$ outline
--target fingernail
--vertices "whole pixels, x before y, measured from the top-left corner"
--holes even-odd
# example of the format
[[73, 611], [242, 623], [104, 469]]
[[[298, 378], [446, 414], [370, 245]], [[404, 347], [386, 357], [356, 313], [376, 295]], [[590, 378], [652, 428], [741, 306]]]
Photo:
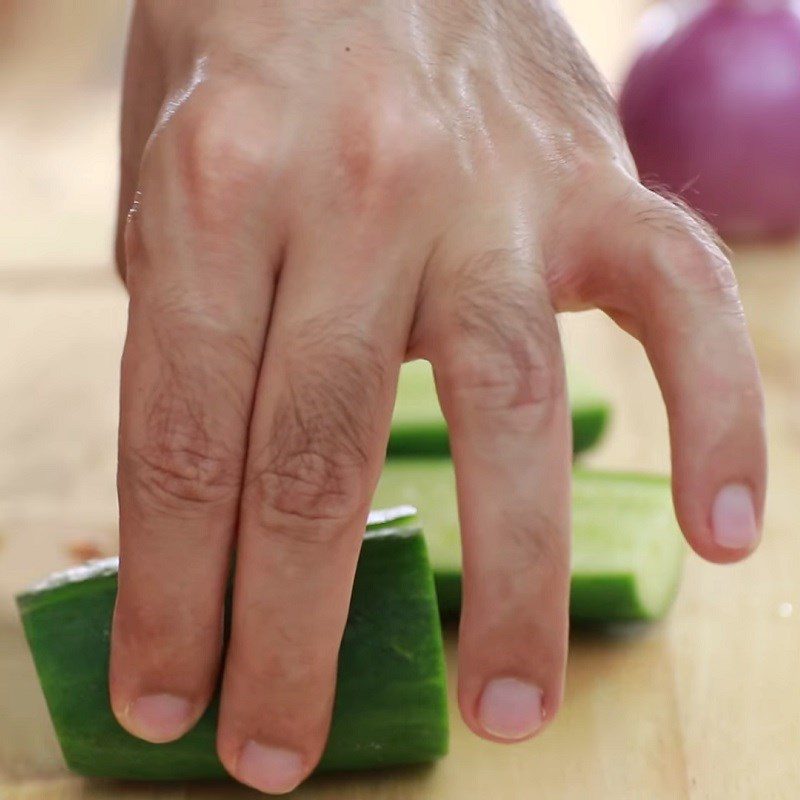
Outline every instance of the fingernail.
[[751, 491], [745, 486], [740, 484], [731, 484], [722, 488], [715, 499], [712, 511], [712, 534], [715, 541], [721, 547], [740, 550], [752, 548], [758, 539], [758, 533]]
[[542, 692], [538, 687], [515, 678], [508, 677], [491, 680], [485, 687], [479, 704], [478, 718], [485, 731], [494, 736], [509, 740], [520, 740], [532, 735], [541, 727], [543, 721]]
[[300, 783], [304, 776], [302, 760], [298, 753], [286, 749], [266, 746], [250, 740], [243, 746], [236, 767], [235, 776], [239, 781], [259, 790], [271, 794], [282, 794], [292, 791]]
[[184, 698], [168, 694], [155, 694], [140, 697], [131, 703], [126, 714], [131, 731], [140, 738], [156, 743], [163, 743], [176, 739], [185, 733], [190, 725], [192, 714], [192, 704]]

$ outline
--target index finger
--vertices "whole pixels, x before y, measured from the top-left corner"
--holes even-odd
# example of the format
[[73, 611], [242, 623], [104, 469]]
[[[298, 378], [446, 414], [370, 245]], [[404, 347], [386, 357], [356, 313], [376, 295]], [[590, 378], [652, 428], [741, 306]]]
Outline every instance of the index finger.
[[[251, 404], [267, 322], [278, 236], [254, 235], [253, 219], [262, 206], [261, 168], [255, 162], [245, 166], [229, 156], [238, 149], [231, 133], [215, 143], [226, 117], [205, 117], [191, 100], [149, 150], [141, 177], [143, 202], [127, 227], [129, 322], [122, 367], [119, 451], [120, 569], [111, 648], [110, 687], [112, 706], [121, 724], [133, 734], [153, 742], [169, 741], [185, 733], [202, 713], [214, 689], [222, 640], [222, 611], [237, 513]], [[226, 170], [213, 169], [212, 146], [225, 146]]]

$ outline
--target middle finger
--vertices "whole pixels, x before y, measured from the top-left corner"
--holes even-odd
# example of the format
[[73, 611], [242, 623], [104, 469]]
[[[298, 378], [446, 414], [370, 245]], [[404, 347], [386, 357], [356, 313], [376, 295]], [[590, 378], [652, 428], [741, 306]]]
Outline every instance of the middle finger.
[[339, 230], [294, 237], [279, 283], [256, 400], [241, 509], [232, 631], [226, 665], [217, 746], [223, 763], [239, 781], [268, 792], [288, 792], [308, 774], [320, 758], [327, 736], [334, 694], [336, 664], [368, 508], [384, 456], [399, 367], [403, 358], [415, 291], [402, 257], [386, 242], [367, 246], [343, 224]]

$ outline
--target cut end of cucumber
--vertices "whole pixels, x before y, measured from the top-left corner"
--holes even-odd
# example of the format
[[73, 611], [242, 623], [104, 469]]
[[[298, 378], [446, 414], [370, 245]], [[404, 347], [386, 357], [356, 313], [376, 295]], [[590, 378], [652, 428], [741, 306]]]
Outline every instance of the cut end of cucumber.
[[[601, 623], [659, 619], [669, 608], [677, 591], [685, 549], [672, 509], [669, 481], [660, 477], [575, 470], [573, 484], [573, 536], [570, 610], [573, 621]], [[441, 615], [447, 619], [456, 616], [460, 609], [461, 583], [461, 556], [454, 477], [451, 463], [446, 460], [393, 460], [386, 463], [375, 498], [376, 503], [407, 502], [419, 508], [433, 567]]]
[[609, 619], [618, 620], [654, 620], [663, 616], [671, 605], [677, 593], [686, 547], [674, 516], [669, 479], [658, 476], [576, 471], [573, 487], [573, 524], [576, 534], [572, 558], [573, 576], [571, 606], [574, 618], [589, 621]]
[[402, 505], [384, 509], [374, 509], [369, 512], [365, 536], [369, 537], [373, 532], [387, 529], [391, 529], [410, 522], [416, 519], [418, 512], [414, 506], [408, 505]]
[[[18, 604], [26, 602], [26, 598], [30, 596], [35, 600], [41, 600], [46, 596], [49, 590], [58, 589], [70, 584], [80, 583], [98, 578], [116, 576], [119, 568], [119, 557], [113, 556], [100, 559], [92, 559], [53, 573], [17, 594], [16, 599]], [[364, 539], [382, 535], [415, 535], [421, 532], [418, 527], [410, 525], [417, 520], [418, 512], [413, 505], [401, 505], [392, 507], [374, 509], [369, 512]]]
[[[392, 457], [432, 457], [449, 455], [449, 440], [447, 427], [439, 407], [431, 367], [428, 361], [418, 360], [404, 364], [401, 370], [387, 453]], [[578, 453], [588, 450], [600, 440], [607, 426], [611, 414], [609, 403], [591, 387], [590, 383], [576, 369], [568, 368], [567, 377], [572, 415], [573, 439], [573, 451]]]
[[[415, 510], [405, 507], [374, 514], [363, 544], [354, 582], [350, 611], [340, 650], [335, 705], [328, 743], [319, 766], [320, 771], [367, 769], [431, 761], [447, 753], [448, 727], [443, 649], [433, 581], [422, 532], [412, 524]], [[58, 573], [17, 596], [22, 623], [67, 765], [80, 774], [107, 778], [160, 780], [226, 777], [215, 751], [218, 700], [217, 696], [196, 726], [177, 742], [155, 745], [136, 739], [119, 726], [111, 711], [108, 696], [108, 666], [111, 620], [116, 593], [117, 559], [104, 559]]]
[[115, 556], [99, 559], [93, 559], [53, 573], [17, 594], [16, 599], [18, 605], [23, 606], [30, 600], [35, 601], [47, 596], [49, 592], [62, 588], [71, 584], [79, 584], [84, 582], [117, 575], [119, 564], [119, 558]]

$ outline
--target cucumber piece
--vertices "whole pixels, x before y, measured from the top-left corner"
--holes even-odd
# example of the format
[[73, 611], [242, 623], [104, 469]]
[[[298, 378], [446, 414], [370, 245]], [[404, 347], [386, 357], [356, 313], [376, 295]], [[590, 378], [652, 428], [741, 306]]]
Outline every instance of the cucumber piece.
[[[660, 477], [575, 470], [573, 485], [573, 533], [570, 614], [575, 622], [608, 622], [658, 619], [666, 613], [676, 594], [685, 548], [673, 512], [668, 480]], [[461, 587], [460, 549], [454, 480], [450, 461], [445, 459], [404, 460], [386, 462], [375, 498], [376, 503], [407, 502], [418, 507], [424, 524], [441, 613], [444, 618], [456, 617], [460, 609]]]
[[[449, 441], [447, 428], [439, 407], [429, 362], [419, 360], [404, 364], [401, 370], [387, 453], [390, 457], [449, 456]], [[610, 407], [607, 401], [594, 391], [584, 377], [574, 370], [568, 370], [568, 381], [572, 415], [573, 439], [573, 450], [576, 454], [588, 450], [600, 440], [610, 418]]]
[[[349, 616], [340, 651], [335, 706], [329, 740], [318, 770], [352, 770], [431, 761], [447, 753], [448, 727], [443, 649], [432, 576], [422, 533], [417, 526], [401, 522], [410, 518], [408, 508], [398, 515], [383, 513], [372, 520], [379, 526], [366, 533], [357, 569]], [[109, 707], [107, 678], [110, 623], [116, 591], [117, 559], [105, 559], [59, 573], [17, 597], [22, 621], [64, 757], [72, 770], [83, 775], [127, 779], [185, 779], [225, 777], [226, 773], [215, 753], [218, 696], [196, 726], [176, 743], [153, 745], [135, 738], [119, 727]]]

